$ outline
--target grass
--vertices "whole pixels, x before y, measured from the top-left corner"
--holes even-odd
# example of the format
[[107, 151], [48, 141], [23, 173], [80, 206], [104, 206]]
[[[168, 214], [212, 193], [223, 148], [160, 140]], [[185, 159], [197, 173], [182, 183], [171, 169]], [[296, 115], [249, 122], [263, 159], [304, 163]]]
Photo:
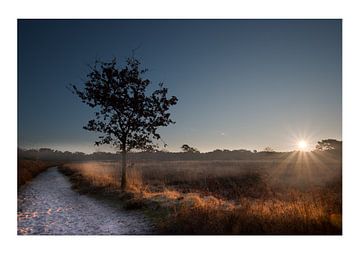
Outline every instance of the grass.
[[331, 159], [317, 155], [295, 153], [280, 161], [190, 161], [148, 162], [131, 162], [128, 171], [129, 186], [126, 193], [121, 192], [119, 186], [119, 170], [120, 164], [116, 162], [93, 162], [65, 164], [62, 168], [62, 172], [70, 176], [75, 189], [81, 192], [114, 197], [123, 200], [126, 208], [133, 209], [142, 208], [154, 218], [160, 233], [167, 234], [342, 234], [342, 212], [341, 161]]
[[32, 180], [37, 175], [45, 170], [50, 167], [53, 166], [57, 165], [56, 163], [52, 162], [36, 160], [28, 160], [24, 159], [22, 160], [18, 160], [18, 169], [17, 173], [18, 181], [18, 187], [19, 187], [27, 182]]

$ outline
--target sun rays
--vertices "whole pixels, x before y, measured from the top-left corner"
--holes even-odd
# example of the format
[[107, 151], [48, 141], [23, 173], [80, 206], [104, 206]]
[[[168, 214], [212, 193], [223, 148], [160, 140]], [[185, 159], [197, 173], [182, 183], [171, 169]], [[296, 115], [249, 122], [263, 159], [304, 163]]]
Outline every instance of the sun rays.
[[284, 183], [290, 185], [295, 185], [299, 187], [305, 187], [313, 184], [320, 185], [324, 183], [326, 179], [331, 178], [336, 170], [333, 169], [341, 166], [341, 162], [335, 160], [335, 159], [323, 152], [309, 151], [302, 151], [298, 150], [287, 154], [273, 164], [274, 166], [271, 171], [270, 178], [273, 182]]

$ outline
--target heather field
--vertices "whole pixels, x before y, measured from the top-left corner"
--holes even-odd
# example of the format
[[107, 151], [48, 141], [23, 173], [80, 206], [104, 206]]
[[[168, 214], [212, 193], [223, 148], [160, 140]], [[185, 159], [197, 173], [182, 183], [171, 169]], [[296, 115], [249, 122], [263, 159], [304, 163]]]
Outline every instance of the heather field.
[[128, 185], [126, 193], [120, 191], [119, 180], [120, 162], [91, 162], [69, 163], [62, 166], [61, 171], [70, 177], [74, 189], [82, 193], [94, 194], [113, 198], [115, 202], [123, 202], [126, 209], [142, 209], [155, 221], [159, 233], [174, 234], [342, 234], [342, 171], [341, 160], [325, 152], [294, 152], [287, 154], [280, 159], [208, 161], [130, 161], [128, 169]]

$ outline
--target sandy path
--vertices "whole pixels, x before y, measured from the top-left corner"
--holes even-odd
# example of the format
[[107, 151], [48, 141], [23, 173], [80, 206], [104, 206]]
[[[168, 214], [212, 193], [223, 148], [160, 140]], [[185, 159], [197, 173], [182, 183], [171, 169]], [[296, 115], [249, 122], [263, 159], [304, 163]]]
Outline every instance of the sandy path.
[[18, 234], [72, 235], [136, 234], [150, 234], [154, 231], [149, 221], [139, 211], [128, 211], [124, 210], [119, 206], [112, 205], [107, 202], [98, 200], [88, 196], [79, 194], [71, 189], [71, 185], [64, 175], [58, 172], [56, 166], [42, 173], [30, 182], [21, 187], [18, 197]]

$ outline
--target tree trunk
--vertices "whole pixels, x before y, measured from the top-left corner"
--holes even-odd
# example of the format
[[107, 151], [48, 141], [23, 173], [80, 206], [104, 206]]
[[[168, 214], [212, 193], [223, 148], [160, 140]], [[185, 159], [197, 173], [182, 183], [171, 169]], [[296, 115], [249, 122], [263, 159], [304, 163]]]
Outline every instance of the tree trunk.
[[126, 188], [127, 183], [126, 174], [126, 150], [123, 150], [122, 153], [122, 160], [121, 177], [121, 190], [125, 190]]

